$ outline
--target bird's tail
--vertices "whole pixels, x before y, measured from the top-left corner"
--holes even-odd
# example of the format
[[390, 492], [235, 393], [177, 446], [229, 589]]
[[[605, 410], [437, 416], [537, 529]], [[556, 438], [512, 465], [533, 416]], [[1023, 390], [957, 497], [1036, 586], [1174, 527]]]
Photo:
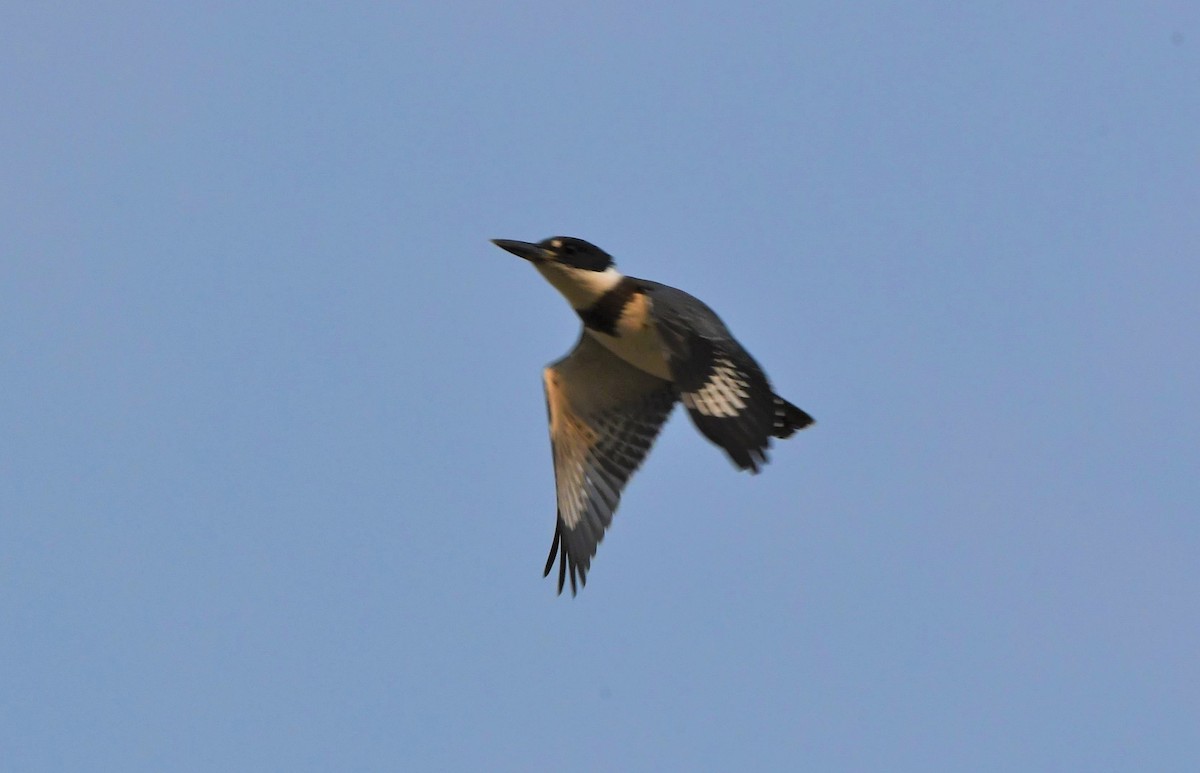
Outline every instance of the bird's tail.
[[774, 437], [782, 439], [789, 437], [797, 431], [814, 423], [814, 419], [809, 414], [777, 395], [774, 395], [775, 409], [775, 415], [772, 433]]

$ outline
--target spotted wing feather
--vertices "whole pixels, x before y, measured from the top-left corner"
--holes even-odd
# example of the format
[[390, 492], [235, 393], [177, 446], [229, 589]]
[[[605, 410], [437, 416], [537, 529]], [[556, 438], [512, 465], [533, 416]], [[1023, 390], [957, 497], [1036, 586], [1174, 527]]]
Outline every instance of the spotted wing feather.
[[735, 340], [719, 317], [705, 304], [688, 293], [647, 280], [640, 280], [651, 302], [650, 307], [677, 391], [697, 429], [726, 452], [737, 467], [755, 472], [768, 461], [767, 452], [772, 437], [784, 438], [813, 422], [811, 416], [774, 393], [762, 369], [746, 350]]
[[554, 460], [558, 511], [555, 534], [544, 574], [549, 575], [557, 556], [559, 563], [558, 589], [560, 593], [569, 574], [573, 595], [585, 582], [590, 563], [619, 503], [624, 486], [643, 461], [677, 399], [671, 384], [630, 366], [603, 347], [585, 332], [572, 352], [543, 371]]

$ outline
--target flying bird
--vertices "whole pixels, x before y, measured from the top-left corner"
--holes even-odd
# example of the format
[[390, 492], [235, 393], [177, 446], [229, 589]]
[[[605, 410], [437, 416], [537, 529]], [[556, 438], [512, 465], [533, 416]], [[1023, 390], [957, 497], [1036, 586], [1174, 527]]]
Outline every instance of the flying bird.
[[543, 575], [547, 576], [559, 558], [558, 594], [569, 573], [572, 595], [584, 584], [592, 560], [617, 507], [624, 486], [640, 466], [677, 400], [683, 403], [697, 429], [727, 454], [738, 468], [756, 473], [766, 462], [771, 438], [785, 438], [813, 423], [813, 417], [774, 393], [762, 369], [708, 306], [690, 294], [669, 286], [619, 273], [610, 254], [582, 239], [558, 236], [534, 243], [496, 238], [492, 243], [532, 263], [539, 273], [564, 296], [582, 321], [582, 335], [572, 351], [543, 370], [555, 475], [558, 512], [554, 537]]

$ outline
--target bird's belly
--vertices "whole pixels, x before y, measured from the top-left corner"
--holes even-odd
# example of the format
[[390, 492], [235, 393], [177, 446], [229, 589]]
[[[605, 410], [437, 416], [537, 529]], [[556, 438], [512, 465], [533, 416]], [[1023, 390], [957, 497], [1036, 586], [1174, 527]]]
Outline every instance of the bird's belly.
[[652, 375], [668, 381], [672, 380], [661, 342], [655, 330], [646, 324], [635, 328], [618, 326], [617, 335], [612, 335], [588, 329], [587, 332], [612, 353], [637, 368]]

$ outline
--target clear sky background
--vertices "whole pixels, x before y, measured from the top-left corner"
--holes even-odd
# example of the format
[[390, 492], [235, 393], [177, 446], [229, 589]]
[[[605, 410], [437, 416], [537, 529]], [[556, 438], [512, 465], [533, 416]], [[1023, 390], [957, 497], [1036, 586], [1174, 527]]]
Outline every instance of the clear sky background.
[[[1200, 5], [1185, 1], [1088, 3], [560, 3], [6, 3], [0, 17], [0, 754], [7, 771], [436, 770], [1197, 771], [1200, 749]], [[575, 343], [578, 320], [527, 264], [487, 243], [493, 237], [535, 240], [557, 234], [581, 236], [613, 252], [624, 271], [685, 288], [714, 305], [786, 396], [818, 418], [817, 426], [778, 446], [762, 476], [742, 475], [677, 412], [630, 489], [579, 597], [557, 597], [541, 573], [555, 518], [541, 369]]]

